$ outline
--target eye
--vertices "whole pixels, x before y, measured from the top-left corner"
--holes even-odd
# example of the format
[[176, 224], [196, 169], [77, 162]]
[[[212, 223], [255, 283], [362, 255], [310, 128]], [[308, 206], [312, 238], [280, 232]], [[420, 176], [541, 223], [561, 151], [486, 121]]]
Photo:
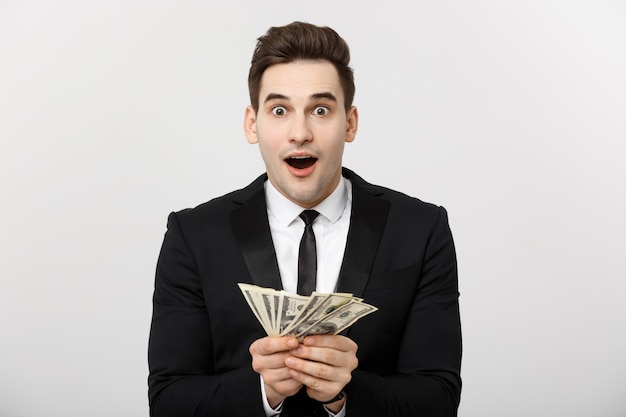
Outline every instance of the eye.
[[286, 109], [282, 106], [274, 106], [271, 111], [276, 116], [284, 116], [286, 113]]
[[316, 108], [315, 106], [313, 113], [317, 116], [324, 116], [328, 114], [329, 112], [329, 111], [328, 107], [324, 106], [317, 106]]

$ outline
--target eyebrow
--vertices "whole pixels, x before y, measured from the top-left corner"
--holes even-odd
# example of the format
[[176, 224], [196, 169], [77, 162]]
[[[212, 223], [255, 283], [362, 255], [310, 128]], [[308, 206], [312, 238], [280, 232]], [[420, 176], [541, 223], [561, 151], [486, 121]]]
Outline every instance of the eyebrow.
[[337, 102], [337, 99], [334, 94], [333, 94], [329, 92], [323, 92], [321, 93], [313, 94], [311, 97], [311, 99], [323, 99], [323, 98], [331, 100], [335, 102]]
[[264, 101], [264, 103], [267, 103], [268, 101], [275, 100], [289, 100], [288, 97], [281, 94], [273, 93], [269, 93], [266, 97]]
[[[329, 92], [322, 92], [320, 93], [315, 93], [310, 96], [310, 100], [328, 99], [337, 102], [337, 99], [335, 95]], [[264, 103], [273, 100], [285, 100], [289, 101], [289, 97], [281, 94], [275, 93], [270, 93], [265, 97]]]

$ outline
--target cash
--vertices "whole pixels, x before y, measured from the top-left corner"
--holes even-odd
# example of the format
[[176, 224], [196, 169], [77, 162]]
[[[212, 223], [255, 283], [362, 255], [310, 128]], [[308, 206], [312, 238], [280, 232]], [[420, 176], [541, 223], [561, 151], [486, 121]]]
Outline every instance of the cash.
[[251, 284], [239, 283], [238, 285], [245, 299], [259, 322], [269, 336], [293, 336], [301, 340], [307, 335], [320, 334], [337, 334], [349, 327], [359, 319], [377, 310], [377, 308], [364, 302], [361, 298], [355, 297], [349, 293], [319, 293], [315, 292], [309, 296], [303, 296], [269, 288], [260, 287]]

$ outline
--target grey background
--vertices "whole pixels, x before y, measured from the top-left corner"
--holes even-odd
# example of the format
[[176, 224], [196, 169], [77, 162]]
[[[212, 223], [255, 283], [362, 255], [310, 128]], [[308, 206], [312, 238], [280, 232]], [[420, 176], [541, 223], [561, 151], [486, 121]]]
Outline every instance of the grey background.
[[255, 40], [270, 26], [301, 20], [332, 26], [351, 44], [361, 122], [357, 140], [346, 148], [345, 164], [369, 180], [447, 207], [458, 251], [464, 346], [461, 417], [521, 416], [616, 417], [626, 415], [626, 315], [624, 266], [626, 214], [626, 2], [614, 0], [580, 0], [367, 2], [361, 1], [264, 2], [154, 1], [0, 0], [0, 313], [0, 415], [8, 417], [71, 416], [147, 416], [146, 359], [154, 269], [169, 212], [191, 206], [245, 185], [264, 170], [257, 148], [247, 144], [242, 132], [243, 108], [248, 104], [246, 75]]

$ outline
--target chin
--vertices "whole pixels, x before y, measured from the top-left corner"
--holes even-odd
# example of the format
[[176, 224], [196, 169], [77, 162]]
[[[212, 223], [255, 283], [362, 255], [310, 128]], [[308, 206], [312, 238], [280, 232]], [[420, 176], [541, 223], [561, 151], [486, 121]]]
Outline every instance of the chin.
[[320, 196], [314, 193], [305, 193], [297, 191], [289, 194], [289, 198], [294, 202], [304, 207], [310, 207], [316, 204], [320, 200]]

